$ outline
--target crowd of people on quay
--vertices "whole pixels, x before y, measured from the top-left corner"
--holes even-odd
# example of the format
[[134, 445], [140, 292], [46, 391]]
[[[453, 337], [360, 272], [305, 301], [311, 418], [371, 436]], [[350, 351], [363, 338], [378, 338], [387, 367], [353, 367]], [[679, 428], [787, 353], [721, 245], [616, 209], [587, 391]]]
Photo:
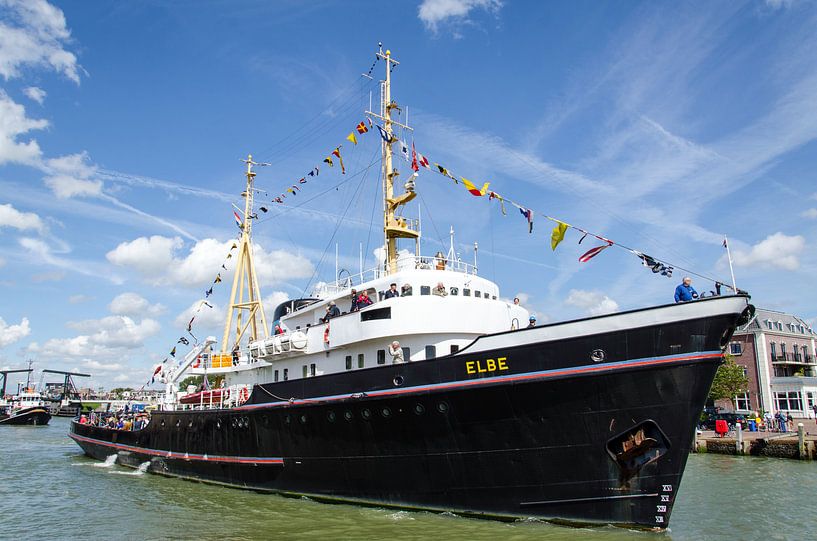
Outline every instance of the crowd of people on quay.
[[81, 414], [79, 420], [79, 424], [101, 427], [110, 429], [130, 431], [144, 429], [150, 422], [150, 414], [146, 412], [135, 412], [126, 407], [116, 412], [110, 412], [98, 413], [93, 411], [87, 414]]

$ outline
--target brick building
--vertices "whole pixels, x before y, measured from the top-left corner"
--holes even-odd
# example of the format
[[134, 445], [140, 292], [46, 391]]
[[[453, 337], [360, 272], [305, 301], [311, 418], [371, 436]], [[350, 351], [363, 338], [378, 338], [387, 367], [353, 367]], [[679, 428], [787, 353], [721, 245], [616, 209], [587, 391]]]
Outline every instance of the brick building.
[[812, 406], [817, 403], [817, 362], [815, 354], [817, 335], [805, 321], [795, 315], [758, 308], [753, 319], [735, 332], [728, 349], [736, 363], [744, 367], [749, 383], [749, 392], [736, 397], [731, 406], [738, 411], [765, 411], [790, 413], [795, 417], [814, 417]]

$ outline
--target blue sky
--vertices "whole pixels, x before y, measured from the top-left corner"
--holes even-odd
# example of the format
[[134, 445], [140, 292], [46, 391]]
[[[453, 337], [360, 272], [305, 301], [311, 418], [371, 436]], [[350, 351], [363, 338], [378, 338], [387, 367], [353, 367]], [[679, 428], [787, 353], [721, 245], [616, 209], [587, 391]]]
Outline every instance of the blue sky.
[[[453, 171], [523, 204], [705, 276], [730, 280], [721, 239], [729, 235], [738, 283], [763, 307], [791, 311], [814, 322], [817, 314], [815, 239], [817, 235], [817, 33], [817, 5], [813, 2], [503, 2], [496, 0], [430, 0], [394, 3], [387, 13], [379, 2], [59, 2], [0, 0], [0, 366], [17, 367], [30, 357], [40, 367], [77, 369], [94, 373], [93, 385], [140, 385], [183, 333], [190, 312], [217, 271], [236, 231], [231, 214], [243, 184], [241, 158], [250, 153], [273, 164], [259, 172], [258, 185], [276, 195], [318, 164], [362, 118], [383, 66], [376, 65], [374, 83], [359, 76], [370, 68], [379, 40], [402, 63], [394, 72], [394, 97], [407, 108], [418, 150]], [[496, 203], [474, 198], [439, 175], [423, 170], [418, 180], [425, 252], [437, 252], [453, 225], [463, 259], [471, 260], [473, 242], [478, 240], [480, 273], [498, 283], [507, 298], [519, 294], [540, 319], [552, 321], [667, 302], [683, 271], [669, 279], [650, 273], [632, 253], [612, 248], [584, 265], [577, 258], [594, 244], [572, 231], [554, 253], [549, 246], [551, 224], [538, 216], [532, 236], [515, 208], [503, 218]], [[378, 235], [377, 165], [364, 172], [377, 152], [377, 135], [370, 133], [355, 147], [343, 146], [348, 175], [326, 169], [285, 205], [273, 204], [256, 226], [262, 289], [269, 306], [334, 273], [334, 240], [339, 243], [342, 266], [356, 271], [360, 242], [372, 267]], [[213, 307], [197, 319], [198, 336], [219, 331], [227, 286], [217, 289]], [[696, 277], [698, 289], [712, 289], [712, 283]]]

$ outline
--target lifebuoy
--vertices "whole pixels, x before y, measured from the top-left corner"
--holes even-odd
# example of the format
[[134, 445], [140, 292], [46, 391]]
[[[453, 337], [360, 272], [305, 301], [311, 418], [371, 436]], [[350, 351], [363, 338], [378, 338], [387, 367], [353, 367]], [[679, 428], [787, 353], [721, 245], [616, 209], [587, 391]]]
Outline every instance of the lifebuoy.
[[246, 402], [249, 397], [249, 391], [247, 387], [245, 386], [240, 390], [239, 395], [239, 403], [241, 404], [245, 402]]
[[201, 361], [201, 355], [198, 355], [196, 359], [192, 366], [194, 368], [199, 368]]
[[328, 344], [329, 342], [329, 337], [330, 329], [328, 323], [325, 329], [323, 338], [324, 342], [324, 343]]

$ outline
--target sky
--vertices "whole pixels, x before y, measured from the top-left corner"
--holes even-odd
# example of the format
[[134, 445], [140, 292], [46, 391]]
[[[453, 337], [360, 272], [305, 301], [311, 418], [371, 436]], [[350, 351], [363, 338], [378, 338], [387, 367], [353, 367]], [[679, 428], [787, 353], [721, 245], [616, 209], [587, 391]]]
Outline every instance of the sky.
[[[685, 2], [519, 2], [495, 0], [427, 0], [390, 3], [350, 1], [64, 2], [0, 0], [0, 366], [79, 370], [94, 375], [80, 385], [140, 387], [179, 339], [238, 233], [232, 214], [244, 185], [242, 157], [272, 164], [258, 169], [259, 204], [269, 209], [254, 224], [258, 276], [268, 312], [282, 300], [307, 294], [317, 282], [334, 279], [336, 244], [341, 268], [357, 273], [361, 250], [370, 269], [381, 238], [377, 131], [362, 135], [357, 146], [344, 139], [377, 96], [385, 65], [374, 62], [379, 41], [401, 63], [393, 71], [393, 95], [412, 131], [399, 134], [430, 159], [535, 211], [533, 233], [514, 207], [504, 217], [497, 201], [474, 197], [437, 173], [420, 169], [416, 198], [405, 214], [421, 217], [425, 254], [447, 249], [451, 226], [461, 259], [472, 262], [477, 241], [479, 273], [499, 284], [503, 297], [519, 296], [543, 323], [671, 302], [675, 285], [691, 270], [698, 291], [712, 290], [714, 280], [732, 282], [722, 240], [728, 235], [737, 285], [750, 293], [757, 306], [790, 312], [817, 322], [817, 173], [817, 3], [809, 1]], [[585, 264], [577, 259], [600, 241], [571, 230], [554, 252], [549, 244], [552, 226], [542, 215], [552, 216], [676, 266], [671, 279], [649, 271], [633, 253], [613, 246]], [[220, 335], [230, 276], [229, 272], [193, 325], [196, 336]], [[321, 171], [281, 204], [271, 201], [317, 165]], [[341, 143], [347, 174], [321, 161]]]

